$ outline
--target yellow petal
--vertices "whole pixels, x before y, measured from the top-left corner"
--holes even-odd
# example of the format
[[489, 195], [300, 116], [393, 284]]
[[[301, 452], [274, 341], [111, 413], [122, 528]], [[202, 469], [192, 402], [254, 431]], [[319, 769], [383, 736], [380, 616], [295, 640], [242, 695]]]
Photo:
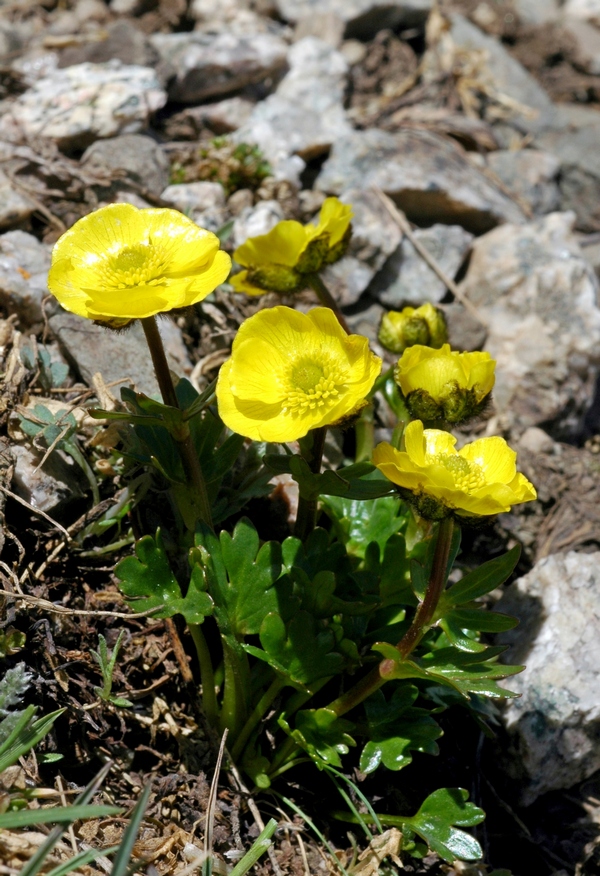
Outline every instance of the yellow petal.
[[270, 264], [277, 264], [291, 267], [295, 266], [307, 244], [314, 235], [314, 229], [309, 230], [300, 223], [293, 220], [285, 220], [280, 222], [267, 234], [250, 238], [235, 250], [234, 255], [235, 261], [247, 268]]
[[469, 363], [468, 388], [477, 388], [478, 397], [482, 399], [492, 391], [495, 383], [495, 370], [496, 362], [490, 357], [488, 353], [471, 353], [470, 356], [475, 358]]
[[426, 462], [425, 453], [425, 443], [423, 423], [417, 419], [408, 423], [404, 432], [404, 440], [406, 451], [411, 461], [420, 466], [425, 466]]
[[256, 296], [265, 294], [266, 290], [252, 284], [248, 280], [248, 270], [243, 270], [229, 278], [229, 282], [233, 287], [235, 292]]
[[354, 214], [350, 205], [343, 204], [337, 197], [330, 197], [325, 200], [321, 208], [318, 223], [316, 227], [317, 237], [324, 233], [329, 234], [329, 247], [331, 248], [339, 243], [344, 236]]
[[474, 462], [482, 468], [487, 484], [499, 483], [507, 484], [515, 477], [516, 469], [516, 453], [511, 449], [503, 438], [497, 436], [479, 439], [465, 446], [459, 451], [459, 455], [470, 462]]
[[439, 455], [450, 455], [456, 453], [455, 446], [456, 442], [456, 438], [449, 433], [442, 430], [432, 429], [424, 429], [425, 452], [428, 457], [433, 457]]

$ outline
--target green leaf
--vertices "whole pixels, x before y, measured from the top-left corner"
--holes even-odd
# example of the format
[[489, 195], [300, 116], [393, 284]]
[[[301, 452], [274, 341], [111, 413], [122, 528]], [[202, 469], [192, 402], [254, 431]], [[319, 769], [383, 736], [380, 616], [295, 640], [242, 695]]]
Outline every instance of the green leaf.
[[326, 708], [314, 710], [304, 710], [297, 713], [295, 728], [291, 735], [300, 746], [305, 749], [319, 767], [324, 763], [334, 766], [341, 766], [341, 760], [340, 755], [348, 753], [349, 747], [356, 744], [348, 732], [353, 729], [353, 724], [347, 720], [337, 717], [334, 712]]
[[215, 603], [215, 611], [221, 632], [240, 640], [249, 635], [258, 634], [264, 618], [271, 613], [280, 614], [286, 621], [298, 606], [298, 601], [293, 594], [292, 583], [288, 575], [282, 574], [281, 546], [276, 541], [266, 542], [259, 550], [259, 536], [253, 524], [246, 518], [242, 518], [236, 525], [232, 536], [222, 530], [218, 541], [206, 526], [199, 527], [196, 536], [197, 545], [204, 548], [205, 552], [200, 559], [207, 572], [208, 586]]
[[145, 536], [135, 544], [135, 557], [128, 557], [119, 562], [115, 569], [115, 575], [120, 581], [120, 588], [135, 611], [149, 611], [156, 608], [155, 617], [164, 618], [182, 614], [188, 623], [201, 624], [205, 617], [212, 614], [213, 606], [211, 598], [204, 590], [204, 581], [201, 575], [192, 575], [187, 594], [183, 598], [180, 586], [170, 568], [159, 529], [155, 537]]
[[375, 467], [368, 463], [358, 463], [336, 471], [328, 470], [318, 474], [313, 473], [305, 459], [297, 455], [271, 454], [264, 457], [265, 464], [278, 474], [290, 473], [299, 486], [301, 496], [308, 500], [316, 500], [320, 495], [335, 496], [343, 496], [349, 499], [363, 500], [396, 494], [395, 488], [388, 480], [382, 477], [368, 478], [364, 476], [374, 474]]
[[73, 805], [46, 809], [24, 810], [0, 814], [0, 829], [8, 830], [40, 824], [57, 823], [72, 823], [77, 820], [91, 818], [101, 818], [121, 813], [122, 809], [116, 806], [102, 805]]
[[442, 730], [426, 709], [416, 708], [412, 705], [418, 695], [418, 689], [411, 685], [403, 685], [396, 688], [390, 700], [387, 701], [382, 691], [378, 691], [366, 700], [365, 705], [368, 720], [370, 741], [365, 745], [360, 758], [360, 769], [366, 773], [372, 772], [381, 764], [391, 770], [397, 771], [406, 766], [412, 761], [411, 750], [437, 755], [439, 750], [435, 740], [442, 735]]
[[307, 686], [318, 679], [334, 675], [342, 671], [346, 662], [342, 654], [335, 650], [336, 643], [335, 636], [331, 629], [320, 624], [307, 611], [299, 611], [286, 626], [278, 614], [270, 613], [264, 618], [260, 630], [260, 639], [264, 652], [252, 646], [246, 646], [246, 650], [262, 659], [266, 659], [273, 668], [284, 676], [294, 686]]
[[3, 742], [0, 748], [0, 773], [15, 763], [22, 756], [31, 750], [49, 731], [56, 720], [66, 709], [60, 709], [32, 721], [36, 711], [36, 707], [30, 706], [19, 714], [19, 718], [8, 737]]
[[518, 545], [502, 556], [489, 561], [466, 575], [443, 594], [443, 604], [447, 606], [461, 605], [472, 601], [488, 593], [505, 582], [515, 568], [520, 555], [520, 547]]
[[444, 648], [425, 655], [418, 660], [403, 660], [395, 647], [383, 642], [379, 642], [372, 647], [394, 665], [384, 674], [387, 679], [400, 679], [415, 678], [432, 681], [451, 687], [468, 699], [471, 693], [497, 698], [510, 698], [518, 695], [501, 687], [495, 682], [523, 671], [524, 667], [499, 664], [491, 661], [506, 649], [500, 646], [486, 648], [483, 652], [473, 653], [452, 648]]
[[415, 816], [402, 820], [406, 824], [427, 842], [430, 848], [446, 861], [450, 863], [457, 859], [472, 861], [480, 859], [483, 853], [480, 845], [474, 837], [456, 828], [473, 826], [482, 822], [485, 817], [483, 810], [471, 803], [466, 802], [468, 798], [468, 792], [459, 788], [452, 789], [440, 789], [428, 796]]
[[331, 495], [324, 498], [323, 506], [334, 524], [334, 529], [340, 541], [345, 544], [348, 553], [361, 557], [365, 557], [365, 551], [371, 542], [378, 544], [382, 556], [388, 539], [406, 525], [406, 513], [399, 513], [406, 508], [397, 496], [387, 496], [364, 501]]
[[482, 651], [486, 649], [486, 645], [479, 642], [477, 638], [479, 632], [502, 632], [514, 628], [518, 623], [517, 619], [508, 615], [486, 610], [483, 606], [472, 608], [458, 608], [450, 609], [444, 617], [437, 624], [443, 629], [451, 643], [462, 650], [471, 651]]

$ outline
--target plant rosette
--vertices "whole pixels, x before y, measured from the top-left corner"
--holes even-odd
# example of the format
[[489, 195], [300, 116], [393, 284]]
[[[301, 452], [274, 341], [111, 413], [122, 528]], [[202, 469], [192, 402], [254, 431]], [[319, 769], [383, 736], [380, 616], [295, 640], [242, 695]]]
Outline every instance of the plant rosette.
[[301, 290], [308, 285], [307, 275], [317, 273], [324, 265], [333, 263], [343, 256], [348, 244], [351, 230], [352, 208], [332, 197], [325, 200], [320, 211], [318, 223], [305, 225], [293, 220], [282, 220], [267, 234], [250, 238], [234, 251], [234, 260], [245, 269], [233, 276], [230, 281], [235, 291], [255, 296], [270, 291], [289, 293]]
[[220, 241], [216, 235], [199, 227], [175, 209], [139, 209], [129, 204], [112, 204], [101, 208], [79, 220], [59, 238], [53, 250], [47, 286], [65, 309], [80, 316], [114, 327], [122, 327], [134, 319], [142, 319], [173, 309], [192, 305], [202, 300], [227, 278], [231, 265], [231, 258], [220, 249]]
[[224, 423], [233, 431], [258, 441], [289, 442], [303, 438], [311, 430], [335, 423], [355, 410], [368, 394], [381, 370], [381, 360], [370, 351], [367, 337], [345, 334], [332, 310], [317, 307], [305, 315], [284, 305], [260, 311], [243, 323], [233, 343], [231, 358], [221, 367], [216, 390], [219, 412]]
[[404, 433], [405, 451], [399, 451], [386, 442], [377, 445], [373, 453], [373, 462], [388, 479], [413, 495], [411, 499], [424, 518], [439, 519], [454, 511], [460, 518], [492, 515], [509, 511], [513, 505], [535, 500], [537, 493], [525, 476], [516, 470], [516, 454], [500, 436], [479, 439], [466, 445], [458, 452], [455, 447], [456, 438], [445, 431], [433, 429], [424, 429], [421, 421], [414, 421], [408, 424]]

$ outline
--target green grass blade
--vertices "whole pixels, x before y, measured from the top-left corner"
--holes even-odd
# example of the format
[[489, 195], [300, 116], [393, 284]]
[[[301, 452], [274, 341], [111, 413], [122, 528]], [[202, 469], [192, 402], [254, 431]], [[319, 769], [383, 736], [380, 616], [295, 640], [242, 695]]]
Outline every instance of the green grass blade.
[[[19, 723], [6, 741], [5, 746], [12, 739], [10, 746], [0, 757], [0, 773], [13, 764], [22, 756], [32, 749], [49, 731], [57, 717], [65, 711], [65, 709], [59, 709], [52, 713], [37, 720], [24, 728], [21, 721]], [[16, 738], [14, 732], [19, 731]]]
[[277, 827], [277, 820], [271, 819], [254, 842], [252, 846], [230, 873], [229, 876], [244, 876], [267, 850], [271, 844], [271, 838]]
[[[64, 823], [57, 825], [50, 833], [45, 841], [27, 863], [19, 876], [35, 876], [43, 866], [49, 854], [60, 839], [70, 824], [78, 818], [73, 810], [80, 810], [101, 809], [113, 809], [117, 807], [91, 806], [86, 805], [101, 785], [112, 766], [112, 762], [108, 761], [101, 769], [77, 798], [72, 806], [61, 807], [65, 815]], [[42, 811], [52, 817], [56, 810], [29, 810], [16, 813], [7, 813], [7, 815], [14, 815], [29, 816], [31, 820], [29, 823], [39, 823], [39, 817]], [[96, 817], [91, 814], [78, 816], [80, 817]], [[2, 821], [5, 816], [0, 816], [0, 826]], [[57, 820], [49, 818], [46, 820]]]
[[[114, 815], [122, 812], [122, 808], [114, 806], [100, 805], [78, 806], [70, 806], [33, 810], [24, 810], [13, 812], [8, 812], [0, 815], [0, 829], [15, 829], [40, 824], [55, 823], [68, 824], [76, 820]], [[24, 876], [24, 872], [19, 875]]]
[[111, 876], [125, 876], [129, 865], [133, 848], [148, 802], [151, 790], [151, 786], [147, 785], [144, 789], [131, 815], [130, 821], [122, 837], [118, 852], [116, 853], [111, 871]]

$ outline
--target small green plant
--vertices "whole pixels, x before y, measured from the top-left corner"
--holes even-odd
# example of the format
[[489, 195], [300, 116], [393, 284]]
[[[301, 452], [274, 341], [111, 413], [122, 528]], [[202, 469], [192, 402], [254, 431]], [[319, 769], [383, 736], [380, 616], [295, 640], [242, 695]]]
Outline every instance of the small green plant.
[[121, 630], [110, 655], [109, 654], [105, 637], [99, 633], [98, 642], [98, 651], [91, 650], [92, 655], [98, 664], [102, 675], [103, 683], [102, 687], [94, 687], [94, 692], [98, 695], [100, 699], [113, 705], [120, 707], [132, 707], [132, 702], [125, 698], [112, 695], [113, 675], [119, 651], [126, 631]]
[[271, 168], [258, 147], [247, 143], [235, 144], [229, 137], [222, 136], [212, 139], [208, 144], [200, 146], [193, 158], [174, 163], [171, 169], [171, 182], [175, 184], [202, 180], [220, 182], [228, 195], [242, 188], [257, 189], [265, 178], [271, 174]]
[[48, 392], [53, 389], [63, 386], [69, 374], [69, 366], [63, 362], [57, 361], [53, 361], [49, 352], [43, 345], [35, 344], [34, 348], [27, 346], [21, 347], [21, 360], [26, 367], [31, 370], [37, 370], [37, 380], [44, 391]]
[[46, 448], [45, 458], [56, 449], [60, 449], [74, 460], [84, 473], [91, 489], [94, 505], [99, 504], [100, 498], [97, 480], [85, 456], [79, 448], [76, 437], [77, 427], [77, 422], [72, 412], [64, 410], [60, 411], [55, 414], [46, 406], [42, 404], [36, 404], [31, 411], [23, 412], [19, 414], [20, 427], [25, 434], [34, 439], [34, 443], [41, 442]]

